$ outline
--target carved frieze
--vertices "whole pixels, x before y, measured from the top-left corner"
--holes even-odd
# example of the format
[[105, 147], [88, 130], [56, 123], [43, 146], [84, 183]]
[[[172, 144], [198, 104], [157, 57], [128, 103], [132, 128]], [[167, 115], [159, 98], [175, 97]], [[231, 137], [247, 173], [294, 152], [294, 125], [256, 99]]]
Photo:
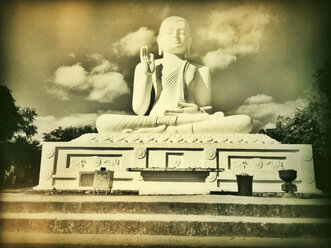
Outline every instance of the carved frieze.
[[285, 160], [281, 158], [251, 158], [233, 157], [231, 158], [230, 159], [230, 168], [233, 169], [237, 169], [258, 170], [268, 170], [279, 169], [285, 166], [284, 165]]
[[116, 168], [120, 168], [121, 164], [121, 156], [93, 156], [89, 157], [87, 156], [71, 157], [69, 167], [80, 168], [93, 170], [97, 169], [101, 167], [104, 167], [110, 170], [114, 170]]

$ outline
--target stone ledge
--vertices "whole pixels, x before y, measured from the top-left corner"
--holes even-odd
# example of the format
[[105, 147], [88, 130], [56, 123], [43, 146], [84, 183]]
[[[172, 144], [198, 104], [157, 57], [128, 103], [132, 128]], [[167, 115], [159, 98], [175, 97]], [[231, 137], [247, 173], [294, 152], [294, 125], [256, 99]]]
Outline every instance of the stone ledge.
[[254, 144], [281, 144], [277, 141], [264, 134], [208, 134], [204, 135], [198, 134], [187, 135], [179, 134], [131, 134], [113, 133], [105, 134], [91, 133], [87, 133], [71, 141], [71, 142], [76, 143], [94, 142], [101, 143], [167, 143], [215, 143]]
[[21, 247], [73, 247], [70, 245], [78, 245], [76, 247], [301, 247], [329, 247], [331, 239], [315, 238], [280, 238], [246, 237], [237, 237], [233, 236], [223, 237], [184, 236], [154, 235], [119, 235], [91, 234], [61, 234], [39, 233], [19, 233], [3, 232], [1, 242], [4, 247], [14, 247], [15, 244], [25, 244]]

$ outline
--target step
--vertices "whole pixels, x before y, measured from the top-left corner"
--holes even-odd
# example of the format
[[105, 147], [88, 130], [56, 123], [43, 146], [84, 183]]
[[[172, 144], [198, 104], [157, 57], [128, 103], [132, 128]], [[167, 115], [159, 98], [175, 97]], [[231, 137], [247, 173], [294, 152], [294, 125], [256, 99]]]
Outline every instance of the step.
[[26, 248], [35, 247], [45, 248], [50, 247], [132, 247], [298, 247], [302, 248], [313, 247], [330, 247], [331, 239], [303, 238], [273, 238], [239, 237], [204, 237], [198, 236], [194, 237], [180, 236], [141, 235], [116, 235], [94, 234], [51, 234], [29, 233], [13, 233], [7, 232], [2, 234], [1, 247], [22, 247]]
[[82, 195], [50, 195], [28, 194], [10, 194], [0, 194], [1, 204], [1, 212], [26, 213], [44, 213], [51, 212], [74, 213], [107, 213], [111, 214], [120, 213], [149, 214], [177, 214], [182, 215], [186, 214], [197, 215], [249, 216], [264, 217], [303, 218], [331, 218], [331, 213], [329, 210], [331, 206], [331, 201], [328, 199], [295, 199], [275, 198], [249, 197], [214, 195], [182, 196], [138, 196], [134, 195], [128, 196]]
[[83, 213], [78, 214], [58, 213], [1, 213], [1, 229], [7, 232], [27, 232], [63, 234], [73, 234], [78, 233], [83, 234], [118, 234], [141, 235], [159, 235], [192, 236], [231, 236], [262, 237], [305, 237], [326, 238], [331, 236], [331, 219], [311, 218], [285, 218], [230, 216], [200, 215], [145, 214], [97, 214], [93, 213], [89, 214]]

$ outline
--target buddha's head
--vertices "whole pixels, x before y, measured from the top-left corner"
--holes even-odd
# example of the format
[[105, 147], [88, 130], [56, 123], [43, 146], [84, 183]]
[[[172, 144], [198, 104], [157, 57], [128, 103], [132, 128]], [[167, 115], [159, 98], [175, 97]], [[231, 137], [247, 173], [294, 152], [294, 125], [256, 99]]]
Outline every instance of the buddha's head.
[[164, 52], [170, 53], [178, 55], [182, 55], [187, 56], [189, 53], [191, 43], [191, 39], [189, 27], [188, 23], [183, 17], [172, 16], [165, 19], [161, 24], [157, 40], [159, 48], [159, 53], [160, 55]]

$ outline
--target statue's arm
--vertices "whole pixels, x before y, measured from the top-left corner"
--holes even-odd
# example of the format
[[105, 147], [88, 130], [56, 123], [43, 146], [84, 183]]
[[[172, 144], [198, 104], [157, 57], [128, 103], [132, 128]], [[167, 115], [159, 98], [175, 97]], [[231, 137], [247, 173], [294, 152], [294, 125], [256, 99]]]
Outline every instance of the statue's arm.
[[147, 111], [149, 107], [151, 99], [152, 81], [152, 75], [150, 74], [146, 74], [143, 67], [142, 63], [139, 63], [136, 67], [134, 77], [133, 93], [132, 106], [133, 110], [136, 114], [141, 116], [145, 114]]
[[195, 98], [196, 104], [197, 104], [201, 107], [211, 105], [212, 101], [212, 92], [211, 77], [210, 73], [209, 68], [205, 66], [202, 66], [197, 69], [195, 77], [196, 77], [196, 83], [194, 91]]
[[155, 69], [155, 63], [153, 54], [149, 54], [147, 46], [141, 48], [140, 53], [140, 57], [141, 61], [136, 67], [134, 76], [133, 95], [132, 106], [133, 110], [136, 114], [141, 116], [146, 114], [148, 110], [150, 103], [151, 99], [152, 81], [152, 75]]

